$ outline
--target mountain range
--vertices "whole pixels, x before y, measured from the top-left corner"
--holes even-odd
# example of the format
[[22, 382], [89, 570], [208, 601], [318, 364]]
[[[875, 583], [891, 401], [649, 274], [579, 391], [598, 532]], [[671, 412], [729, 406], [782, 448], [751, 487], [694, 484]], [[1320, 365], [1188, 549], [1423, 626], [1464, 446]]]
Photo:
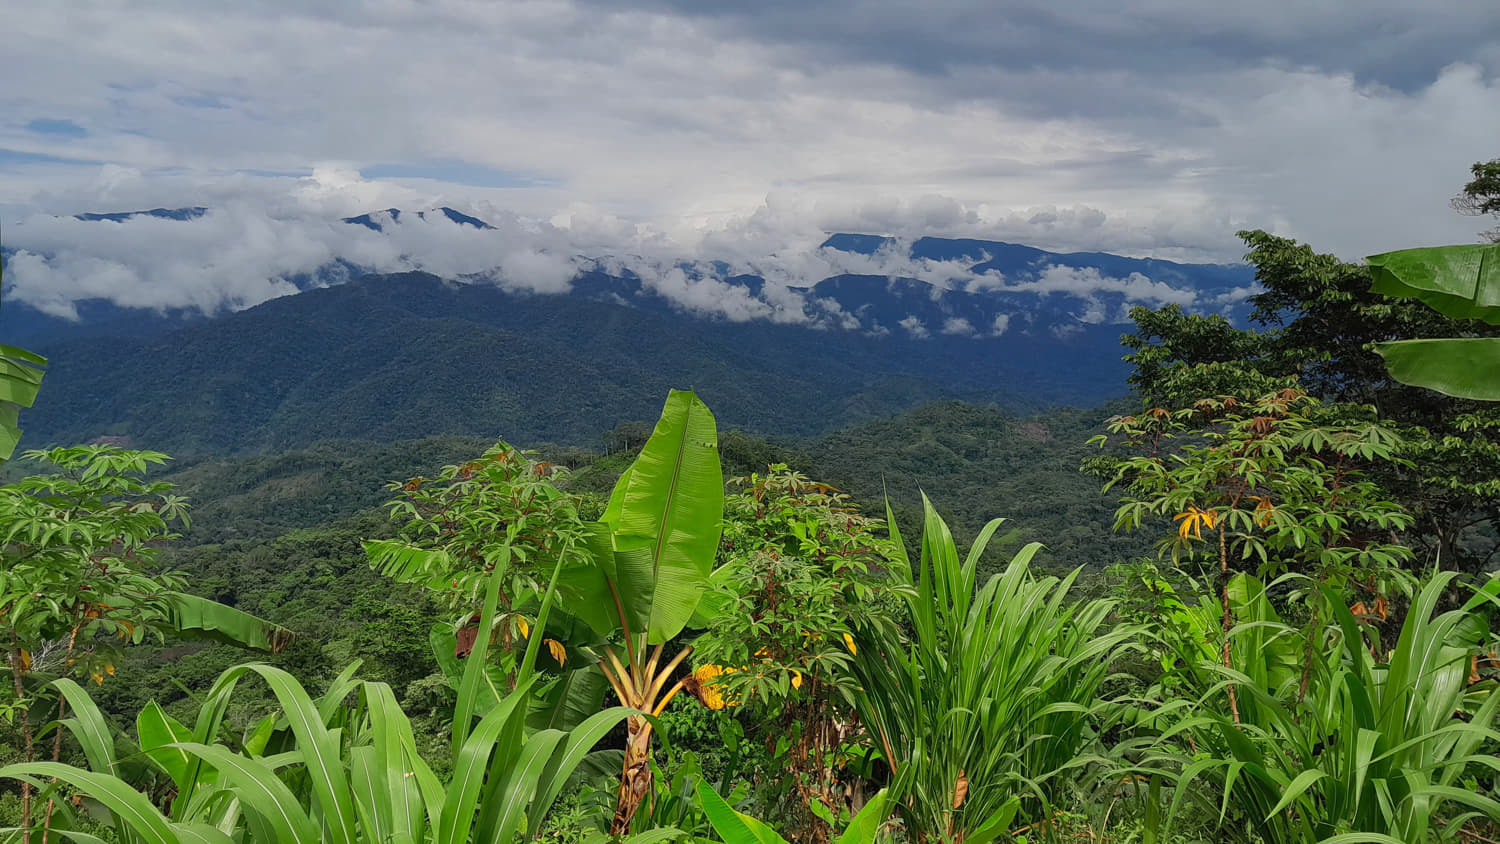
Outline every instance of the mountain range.
[[[949, 397], [993, 404], [1024, 413], [1062, 404], [1092, 406], [1126, 391], [1118, 341], [1132, 304], [1176, 304], [1235, 315], [1254, 279], [1245, 266], [1176, 263], [1098, 253], [1061, 254], [1003, 242], [929, 237], [908, 241], [876, 235], [833, 234], [819, 247], [826, 264], [850, 270], [819, 278], [774, 280], [715, 260], [651, 265], [614, 256], [576, 257], [576, 273], [564, 293], [541, 293], [484, 272], [442, 277], [418, 270], [382, 274], [343, 258], [282, 278], [301, 291], [234, 312], [205, 314], [185, 307], [145, 311], [98, 300], [76, 302], [77, 319], [45, 313], [9, 295], [0, 316], [0, 341], [33, 347], [53, 358], [41, 401], [25, 416], [26, 445], [116, 437], [139, 446], [199, 454], [276, 451], [338, 437], [389, 440], [451, 434], [590, 445], [618, 421], [652, 418], [667, 387], [696, 387], [724, 425], [772, 435], [812, 435]], [[491, 224], [450, 208], [406, 213], [394, 208], [340, 220], [377, 237], [411, 225], [456, 227], [481, 236]], [[142, 216], [190, 226], [210, 211], [190, 208], [78, 216], [94, 225], [126, 225]]]

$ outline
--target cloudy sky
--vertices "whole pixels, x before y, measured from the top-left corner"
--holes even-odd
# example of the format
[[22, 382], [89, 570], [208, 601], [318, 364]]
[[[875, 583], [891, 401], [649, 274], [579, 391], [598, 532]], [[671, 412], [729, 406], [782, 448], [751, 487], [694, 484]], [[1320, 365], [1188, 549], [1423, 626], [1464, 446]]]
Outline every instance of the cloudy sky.
[[[455, 206], [498, 224], [513, 273], [554, 285], [570, 255], [653, 254], [779, 263], [785, 274], [817, 270], [800, 260], [829, 231], [978, 236], [1065, 250], [1096, 250], [1194, 260], [1237, 260], [1239, 228], [1268, 228], [1351, 258], [1391, 248], [1472, 240], [1484, 224], [1448, 208], [1472, 161], [1500, 157], [1500, 9], [1493, 0], [1134, 0], [796, 0], [294, 0], [65, 0], [0, 0], [5, 40], [0, 68], [0, 212], [9, 245], [53, 255], [54, 266], [15, 271], [34, 296], [112, 295], [123, 285], [216, 267], [229, 275], [207, 299], [241, 304], [274, 294], [274, 276], [362, 246], [308, 222], [381, 208]], [[188, 205], [215, 208], [193, 233], [144, 226], [109, 243], [50, 215]]]

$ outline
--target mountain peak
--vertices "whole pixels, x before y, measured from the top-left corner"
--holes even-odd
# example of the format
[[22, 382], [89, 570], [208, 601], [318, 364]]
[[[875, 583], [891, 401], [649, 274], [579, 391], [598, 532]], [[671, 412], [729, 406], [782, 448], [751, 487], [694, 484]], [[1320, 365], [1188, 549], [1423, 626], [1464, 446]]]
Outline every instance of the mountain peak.
[[[383, 222], [399, 223], [403, 212], [396, 208], [389, 208], [381, 211], [369, 212], [357, 216], [342, 218], [342, 222], [362, 226], [378, 232], [384, 232]], [[480, 219], [463, 213], [449, 207], [444, 206], [433, 210], [414, 212], [417, 218], [427, 220], [429, 214], [440, 215], [450, 221], [461, 226], [469, 226], [482, 230], [493, 230], [495, 227]]]
[[894, 238], [878, 235], [847, 233], [833, 233], [819, 247], [845, 252], [870, 255], [876, 253], [883, 247], [894, 242]]
[[96, 213], [82, 213], [74, 215], [75, 219], [86, 221], [96, 221], [123, 222], [128, 219], [144, 216], [179, 221], [191, 220], [202, 216], [207, 213], [208, 208], [199, 206], [172, 209], [160, 208], [122, 212]]

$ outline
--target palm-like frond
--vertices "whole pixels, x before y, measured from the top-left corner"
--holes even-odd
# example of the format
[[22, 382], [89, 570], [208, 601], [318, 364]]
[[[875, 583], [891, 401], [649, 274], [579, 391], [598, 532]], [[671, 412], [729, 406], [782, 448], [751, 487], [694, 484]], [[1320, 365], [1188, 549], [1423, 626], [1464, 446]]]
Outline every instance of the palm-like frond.
[[[1500, 803], [1462, 787], [1463, 778], [1479, 770], [1500, 770], [1500, 761], [1483, 750], [1500, 739], [1495, 728], [1500, 701], [1494, 682], [1469, 685], [1470, 660], [1489, 634], [1475, 608], [1498, 600], [1500, 581], [1492, 581], [1464, 606], [1438, 614], [1437, 603], [1456, 575], [1450, 572], [1431, 578], [1414, 599], [1394, 648], [1382, 660], [1356, 617], [1332, 590], [1324, 589], [1326, 620], [1304, 632], [1285, 624], [1270, 608], [1260, 584], [1242, 574], [1232, 588], [1241, 622], [1231, 633], [1231, 666], [1200, 660], [1198, 698], [1167, 734], [1191, 736], [1196, 759], [1184, 759], [1171, 817], [1197, 792], [1218, 793], [1221, 818], [1237, 810], [1271, 842], [1311, 842], [1358, 834], [1361, 840], [1425, 841], [1440, 831], [1439, 817], [1455, 830], [1470, 813], [1500, 820]], [[1287, 651], [1299, 657], [1288, 667]], [[1231, 688], [1238, 706], [1228, 704]]]
[[[891, 631], [866, 631], [853, 660], [860, 683], [854, 705], [872, 740], [893, 771], [891, 798], [911, 830], [926, 838], [982, 844], [1006, 833], [1016, 813], [1043, 816], [1066, 784], [1099, 758], [1093, 746], [1106, 711], [1098, 693], [1115, 660], [1129, 643], [1130, 630], [1108, 628], [1109, 601], [1073, 603], [1067, 598], [1078, 572], [1061, 579], [1034, 575], [1030, 562], [1040, 546], [1033, 544], [1020, 551], [1005, 569], [975, 591], [979, 560], [1000, 522], [988, 524], [962, 559], [948, 528], [924, 496], [925, 521], [917, 583], [906, 593], [914, 631], [908, 641]], [[899, 549], [899, 530], [889, 521]]]
[[[31, 407], [36, 399], [47, 362], [46, 358], [24, 349], [7, 345], [0, 345], [0, 464], [9, 459], [14, 452], [22, 432], [19, 426], [19, 410]], [[3, 288], [3, 262], [0, 262], [0, 288]]]

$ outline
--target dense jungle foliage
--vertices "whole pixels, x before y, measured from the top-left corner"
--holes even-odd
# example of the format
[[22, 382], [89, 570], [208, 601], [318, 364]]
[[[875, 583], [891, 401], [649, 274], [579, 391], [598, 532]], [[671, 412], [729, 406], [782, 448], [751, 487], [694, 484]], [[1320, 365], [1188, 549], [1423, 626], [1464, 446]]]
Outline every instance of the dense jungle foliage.
[[[594, 448], [445, 437], [382, 443], [341, 440], [274, 455], [167, 464], [166, 455], [99, 444], [29, 451], [5, 465], [0, 494], [0, 621], [8, 680], [0, 697], [0, 836], [17, 841], [227, 842], [720, 841], [725, 844], [1014, 841], [1485, 842], [1500, 838], [1500, 581], [1494, 568], [1500, 496], [1500, 305], [1500, 245], [1407, 250], [1352, 265], [1262, 232], [1244, 233], [1262, 285], [1251, 330], [1169, 308], [1138, 312], [1125, 344], [1137, 395], [1110, 408], [1021, 417], [954, 401], [811, 439], [771, 441], [720, 427], [696, 393], [671, 390], [656, 422], [622, 421]], [[9, 346], [0, 349], [0, 449], [10, 458], [26, 408], [46, 398], [46, 359]]]

